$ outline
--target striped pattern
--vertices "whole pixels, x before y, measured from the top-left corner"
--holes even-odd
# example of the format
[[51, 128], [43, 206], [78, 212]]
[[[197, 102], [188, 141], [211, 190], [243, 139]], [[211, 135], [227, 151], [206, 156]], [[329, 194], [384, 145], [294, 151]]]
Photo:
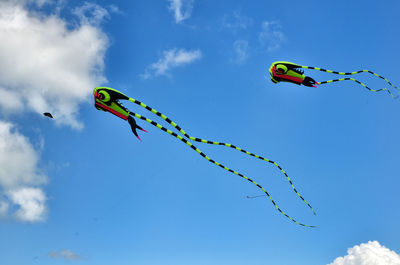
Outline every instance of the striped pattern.
[[292, 188], [297, 195], [312, 211], [314, 215], [316, 215], [315, 211], [311, 205], [302, 197], [295, 187], [292, 181], [287, 174], [277, 163], [273, 161], [263, 157], [247, 151], [241, 148], [231, 144], [227, 143], [212, 141], [207, 140], [199, 138], [193, 137], [188, 134], [178, 125], [171, 120], [166, 116], [153, 108], [133, 98], [129, 98], [129, 101], [139, 105], [160, 117], [175, 128], [188, 139], [194, 141], [209, 144], [225, 146], [231, 148], [235, 149], [246, 154], [272, 164], [280, 170], [284, 174], [286, 178], [289, 182]]
[[195, 151], [200, 155], [211, 163], [212, 163], [232, 173], [241, 177], [255, 185], [265, 193], [269, 198], [272, 203], [279, 212], [292, 221], [297, 224], [306, 227], [315, 228], [316, 226], [307, 225], [299, 222], [297, 221], [281, 210], [275, 202], [267, 191], [260, 185], [251, 179], [240, 173], [231, 169], [216, 161], [215, 161], [202, 152], [202, 151], [195, 146], [189, 141], [181, 136], [157, 123], [139, 114], [138, 114], [131, 112], [130, 114], [137, 118], [138, 118], [147, 122], [167, 133], [173, 136], [183, 142]]
[[[361, 70], [353, 72], [339, 72], [326, 69], [322, 68], [307, 66], [299, 66], [302, 68], [316, 70], [334, 74], [343, 75], [352, 75], [365, 72], [376, 76], [382, 79], [387, 82], [390, 86], [398, 90], [400, 90], [400, 88], [394, 85], [386, 78], [380, 75], [369, 70]], [[357, 80], [352, 78], [342, 78], [340, 79], [330, 80], [321, 82], [318, 84], [322, 84], [334, 82], [347, 80], [351, 80], [363, 86], [369, 90], [373, 92], [377, 92], [385, 90], [386, 91], [390, 94], [392, 98], [397, 98], [397, 95], [396, 97], [391, 93], [389, 89], [385, 88], [375, 90], [368, 87], [364, 84]]]
[[361, 85], [367, 89], [373, 92], [386, 91], [387, 91], [392, 98], [396, 98], [399, 96], [394, 96], [389, 89], [385, 88], [377, 89], [377, 90], [370, 88], [361, 82], [353, 78], [341, 78], [339, 79], [329, 80], [327, 81], [319, 82], [319, 84], [323, 84], [335, 82], [349, 80], [353, 81]]

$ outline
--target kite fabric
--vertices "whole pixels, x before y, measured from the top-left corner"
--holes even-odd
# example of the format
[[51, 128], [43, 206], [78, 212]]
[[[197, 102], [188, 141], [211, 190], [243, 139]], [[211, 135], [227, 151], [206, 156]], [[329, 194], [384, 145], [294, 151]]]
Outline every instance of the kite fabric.
[[307, 69], [316, 70], [329, 73], [340, 75], [353, 75], [365, 72], [372, 74], [386, 81], [389, 85], [397, 90], [400, 90], [400, 88], [392, 84], [389, 80], [384, 77], [369, 70], [361, 70], [353, 72], [341, 72], [329, 70], [317, 67], [305, 66], [289, 62], [283, 61], [279, 61], [272, 63], [269, 69], [270, 77], [272, 82], [276, 83], [283, 82], [288, 82], [293, 83], [299, 85], [303, 85], [311, 87], [316, 87], [316, 85], [320, 85], [335, 82], [344, 81], [348, 80], [353, 81], [361, 85], [370, 91], [374, 92], [385, 91], [393, 98], [397, 98], [399, 96], [394, 96], [390, 90], [386, 88], [376, 89], [372, 89], [356, 79], [349, 77], [347, 77], [319, 82], [317, 82], [312, 78], [304, 75], [304, 70], [300, 70], [300, 68]]
[[[246, 154], [272, 164], [280, 170], [285, 176], [294, 191], [297, 195], [312, 211], [315, 216], [315, 212], [311, 205], [301, 196], [294, 186], [292, 181], [287, 174], [277, 163], [273, 161], [253, 153], [247, 151], [241, 148], [231, 144], [221, 142], [211, 141], [191, 136], [178, 125], [163, 114], [145, 104], [118, 91], [112, 88], [106, 87], [96, 87], [93, 92], [94, 96], [95, 106], [98, 110], [109, 112], [122, 119], [128, 121], [134, 134], [140, 139], [135, 129], [146, 131], [135, 122], [134, 117], [145, 121], [180, 140], [208, 161], [252, 183], [262, 190], [279, 212], [286, 217], [297, 224], [303, 226], [313, 228], [317, 226], [308, 225], [298, 222], [280, 209], [267, 191], [267, 190], [253, 180], [242, 174], [225, 166], [209, 157], [190, 142], [190, 140], [202, 143], [224, 146], [235, 149]], [[119, 100], [127, 100], [142, 107], [163, 119], [177, 130], [181, 135], [174, 132], [164, 127], [156, 122], [129, 110], [123, 106]]]
[[49, 118], [53, 118], [52, 114], [48, 112], [44, 112], [46, 113], [43, 113], [43, 115], [49, 117]]

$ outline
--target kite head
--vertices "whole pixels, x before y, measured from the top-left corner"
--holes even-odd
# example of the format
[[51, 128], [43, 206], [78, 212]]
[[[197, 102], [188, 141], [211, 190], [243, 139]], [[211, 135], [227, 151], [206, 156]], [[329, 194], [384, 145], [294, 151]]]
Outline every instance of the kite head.
[[311, 87], [315, 87], [315, 84], [319, 84], [315, 80], [310, 77], [304, 75], [304, 71], [300, 70], [301, 66], [293, 63], [283, 61], [279, 61], [273, 63], [269, 69], [271, 80], [272, 82], [277, 83], [282, 81], [287, 82], [293, 83], [299, 85], [303, 84], [303, 85]]
[[129, 97], [118, 91], [114, 89], [106, 87], [96, 87], [93, 92], [94, 96], [95, 103], [95, 107], [99, 110], [107, 111], [125, 120], [127, 120], [129, 116], [129, 112], [118, 100], [122, 99], [125, 100], [129, 100]]
[[136, 130], [138, 129], [147, 132], [147, 131], [142, 128], [138, 125], [132, 116], [130, 116], [130, 111], [125, 108], [119, 101], [121, 99], [125, 100], [129, 100], [129, 97], [122, 93], [114, 89], [106, 87], [96, 87], [93, 92], [95, 101], [95, 107], [99, 110], [107, 111], [125, 120], [127, 120], [131, 127], [132, 131], [139, 140], [141, 140]]

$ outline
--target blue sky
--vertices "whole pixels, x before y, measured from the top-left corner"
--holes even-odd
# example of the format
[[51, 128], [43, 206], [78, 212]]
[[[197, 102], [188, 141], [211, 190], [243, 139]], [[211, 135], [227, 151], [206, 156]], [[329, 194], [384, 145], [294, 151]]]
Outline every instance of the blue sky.
[[[2, 264], [141, 264], [145, 265], [214, 264], [288, 264], [305, 265], [324, 264], [347, 265], [353, 254], [358, 265], [374, 259], [373, 253], [380, 253], [394, 264], [400, 263], [400, 249], [398, 173], [400, 127], [397, 121], [400, 103], [385, 93], [373, 93], [353, 82], [339, 82], [312, 88], [286, 83], [273, 84], [269, 79], [268, 69], [272, 62], [281, 60], [339, 71], [373, 70], [399, 86], [398, 63], [400, 59], [397, 11], [400, 5], [399, 1], [368, 1], [361, 5], [353, 1], [288, 1], [281, 3], [268, 1], [166, 1], [95, 1], [7, 0], [0, 4], [0, 157], [0, 253]], [[208, 162], [181, 142], [143, 121], [137, 123], [149, 132], [140, 132], [141, 142], [136, 139], [125, 122], [110, 114], [97, 111], [93, 106], [92, 89], [101, 85], [112, 87], [159, 110], [195, 137], [230, 143], [275, 161], [288, 173], [300, 193], [317, 211], [316, 217], [300, 200], [277, 168], [233, 150], [218, 146], [195, 145], [213, 159], [253, 179], [265, 187], [281, 208], [301, 223], [319, 226], [314, 230], [296, 225], [278, 212], [267, 198], [246, 199], [246, 195], [262, 195], [254, 185]], [[373, 88], [389, 87], [383, 80], [367, 74], [360, 74], [356, 78]], [[330, 74], [306, 69], [305, 74], [319, 81], [338, 78]], [[149, 112], [131, 103], [125, 103], [129, 109], [168, 126]], [[53, 121], [41, 115], [46, 110], [54, 114]]]

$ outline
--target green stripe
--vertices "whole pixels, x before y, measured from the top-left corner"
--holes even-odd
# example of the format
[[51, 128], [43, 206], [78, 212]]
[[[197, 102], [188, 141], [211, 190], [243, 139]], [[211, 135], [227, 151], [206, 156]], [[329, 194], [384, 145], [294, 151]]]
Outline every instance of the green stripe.
[[349, 80], [353, 81], [359, 84], [364, 87], [370, 91], [375, 92], [383, 91], [387, 91], [387, 92], [392, 98], [396, 98], [399, 96], [394, 96], [389, 89], [385, 88], [377, 89], [376, 90], [371, 88], [367, 86], [361, 82], [353, 78], [342, 78], [340, 79], [329, 80], [325, 81], [319, 82], [319, 84], [324, 84], [329, 83], [342, 81]]
[[271, 160], [264, 158], [263, 157], [247, 151], [241, 148], [228, 143], [224, 143], [212, 141], [207, 140], [191, 136], [187, 133], [179, 126], [166, 116], [158, 111], [137, 100], [133, 98], [129, 98], [129, 102], [130, 101], [150, 111], [160, 117], [171, 125], [175, 128], [188, 139], [194, 141], [204, 143], [216, 145], [220, 145], [235, 149], [253, 157], [257, 158], [266, 162], [270, 163], [279, 168], [279, 169], [284, 175], [289, 182], [292, 188], [296, 194], [312, 211], [314, 215], [316, 215], [315, 211], [311, 205], [298, 193], [292, 182], [287, 174], [278, 164]]
[[[376, 73], [369, 70], [360, 70], [352, 72], [339, 72], [320, 68], [307, 66], [299, 66], [302, 68], [309, 69], [313, 69], [325, 72], [341, 75], [353, 75], [364, 72], [369, 73], [382, 79], [386, 82], [392, 87], [398, 90], [400, 90], [400, 88], [394, 85], [386, 78]], [[355, 79], [350, 78], [347, 78], [343, 79], [339, 79], [331, 80], [320, 82], [320, 84], [328, 83], [346, 80], [351, 80], [356, 82], [363, 86], [369, 90], [375, 92], [386, 90], [391, 96], [393, 98], [397, 98], [397, 95], [396, 97], [391, 93], [389, 89], [385, 88], [375, 90], [368, 87], [364, 84]]]
[[267, 191], [260, 185], [251, 179], [242, 174], [227, 167], [213, 160], [196, 147], [190, 142], [186, 139], [185, 139], [181, 136], [176, 134], [159, 124], [139, 114], [137, 114], [133, 112], [130, 113], [130, 114], [149, 123], [158, 128], [180, 140], [193, 149], [199, 154], [210, 162], [226, 170], [247, 180], [255, 185], [263, 191], [269, 198], [271, 202], [279, 212], [292, 221], [299, 225], [306, 227], [315, 228], [316, 226], [307, 225], [299, 222], [294, 219], [285, 213], [280, 209]]

